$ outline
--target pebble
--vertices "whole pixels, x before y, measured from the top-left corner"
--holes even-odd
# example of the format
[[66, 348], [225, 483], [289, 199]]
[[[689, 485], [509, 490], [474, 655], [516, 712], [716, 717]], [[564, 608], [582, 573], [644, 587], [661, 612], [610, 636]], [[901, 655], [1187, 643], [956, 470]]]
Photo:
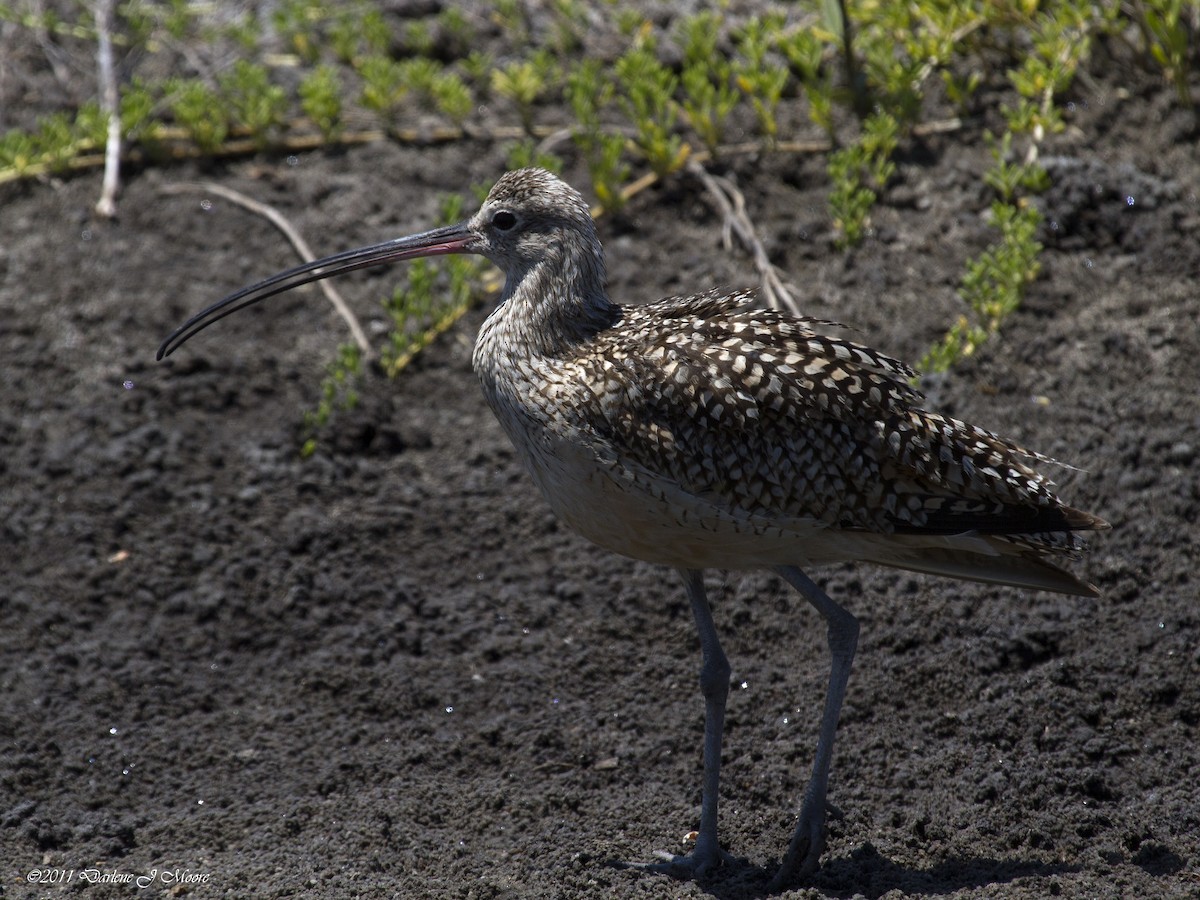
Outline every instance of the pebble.
[[1174, 444], [1165, 455], [1164, 460], [1166, 463], [1184, 466], [1190, 466], [1195, 458], [1195, 447], [1190, 443], [1185, 441], [1181, 441]]

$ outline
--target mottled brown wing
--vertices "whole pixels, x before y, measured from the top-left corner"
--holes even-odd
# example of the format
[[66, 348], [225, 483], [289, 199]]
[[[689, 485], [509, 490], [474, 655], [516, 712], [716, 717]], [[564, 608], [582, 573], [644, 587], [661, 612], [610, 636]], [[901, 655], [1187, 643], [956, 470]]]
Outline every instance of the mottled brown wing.
[[1081, 546], [1071, 531], [1102, 526], [1099, 519], [1060, 504], [1049, 481], [1025, 461], [1042, 458], [985, 430], [919, 409], [920, 395], [908, 382], [912, 369], [860, 344], [815, 332], [816, 321], [785, 316], [774, 311], [740, 308], [748, 296], [703, 294], [625, 311], [640, 321], [619, 333], [638, 336], [636, 345], [616, 342], [606, 350], [610, 389], [623, 394], [607, 404], [603, 438], [618, 454], [669, 479], [697, 497], [719, 506], [780, 521], [813, 519], [835, 527], [884, 533], [951, 534], [966, 532], [1016, 536], [1040, 549], [1072, 552]]

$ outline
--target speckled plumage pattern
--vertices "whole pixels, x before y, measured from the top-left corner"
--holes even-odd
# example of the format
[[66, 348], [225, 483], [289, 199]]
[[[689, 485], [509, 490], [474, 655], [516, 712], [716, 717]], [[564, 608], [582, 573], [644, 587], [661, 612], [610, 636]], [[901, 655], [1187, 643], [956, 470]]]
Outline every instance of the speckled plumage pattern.
[[1031, 462], [1046, 459], [984, 430], [922, 409], [907, 366], [868, 347], [821, 332], [834, 324], [749, 307], [750, 294], [713, 292], [634, 306], [615, 306], [603, 292], [603, 256], [584, 204], [575, 192], [544, 172], [528, 170], [506, 174], [474, 221], [482, 223], [498, 210], [518, 210], [538, 245], [509, 276], [504, 298], [481, 332], [474, 359], [489, 400], [551, 504], [577, 530], [618, 553], [672, 565], [737, 567], [859, 559], [941, 573], [1081, 593], [1092, 590], [1041, 559], [1048, 555], [1074, 555], [1083, 548], [1076, 530], [1098, 527], [1099, 519], [1064, 506]]

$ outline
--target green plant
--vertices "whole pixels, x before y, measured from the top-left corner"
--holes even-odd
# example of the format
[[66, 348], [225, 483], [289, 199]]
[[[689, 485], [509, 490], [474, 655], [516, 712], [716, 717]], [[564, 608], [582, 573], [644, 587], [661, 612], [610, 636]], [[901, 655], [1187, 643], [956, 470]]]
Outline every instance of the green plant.
[[433, 31], [429, 23], [420, 19], [416, 19], [406, 22], [404, 33], [404, 45], [407, 52], [422, 58], [431, 58], [433, 52], [435, 40]]
[[334, 57], [339, 61], [348, 65], [353, 65], [360, 55], [362, 38], [361, 21], [354, 11], [341, 11], [328, 28], [328, 39]]
[[824, 70], [824, 59], [827, 48], [832, 42], [834, 34], [810, 27], [799, 27], [777, 36], [776, 44], [789, 63], [799, 82], [803, 85], [808, 103], [809, 119], [832, 137], [833, 127], [834, 91], [832, 74]]
[[675, 129], [678, 113], [678, 105], [672, 96], [679, 81], [671, 71], [658, 61], [650, 47], [643, 45], [630, 50], [618, 59], [615, 65], [615, 75], [621, 87], [619, 100], [633, 124], [635, 132], [634, 142], [656, 174], [662, 177], [680, 168], [689, 154], [689, 149]]
[[775, 44], [788, 61], [799, 81], [806, 86], [816, 83], [820, 79], [822, 67], [828, 41], [834, 36], [826, 32], [824, 39], [819, 29], [812, 27], [797, 27], [789, 30], [781, 30], [775, 37]]
[[282, 125], [287, 108], [287, 98], [282, 87], [271, 83], [269, 73], [264, 66], [239, 59], [231, 69], [221, 77], [220, 84], [234, 122], [248, 129], [256, 145], [261, 148], [267, 145], [272, 130]]
[[307, 64], [312, 64], [318, 59], [320, 51], [319, 36], [319, 26], [327, 16], [320, 0], [281, 0], [272, 10], [272, 21], [276, 32], [285, 46]]
[[[409, 362], [414, 354], [424, 347], [466, 308], [470, 301], [472, 285], [482, 266], [477, 259], [461, 256], [450, 256], [437, 260], [426, 258], [413, 260], [406, 268], [405, 283], [396, 287], [391, 296], [382, 302], [392, 322], [387, 342], [381, 355], [381, 363], [386, 374], [392, 378]], [[454, 194], [443, 198], [440, 216], [442, 224], [463, 219], [465, 202], [461, 195]]]
[[1013, 132], [1005, 132], [999, 140], [989, 132], [985, 132], [985, 138], [990, 146], [993, 164], [983, 175], [984, 182], [993, 188], [1003, 202], [1011, 202], [1022, 193], [1037, 193], [1048, 187], [1048, 176], [1044, 168], [1034, 162], [1014, 159], [1012, 151]]
[[561, 59], [567, 58], [578, 51], [584, 45], [580, 31], [587, 20], [586, 10], [580, 8], [579, 0], [552, 0], [553, 15], [551, 21], [553, 36], [551, 44], [554, 54]]
[[991, 206], [992, 222], [1000, 233], [999, 240], [968, 264], [960, 284], [959, 295], [972, 315], [962, 315], [939, 341], [922, 358], [919, 368], [927, 372], [945, 371], [959, 359], [972, 354], [1000, 327], [1005, 318], [1020, 305], [1026, 286], [1035, 279], [1040, 269], [1038, 257], [1043, 246], [1034, 237], [1042, 217], [1032, 205], [1018, 205], [997, 201]]
[[870, 210], [876, 200], [878, 191], [884, 187], [896, 168], [890, 157], [897, 146], [899, 126], [895, 118], [886, 112], [877, 112], [864, 121], [859, 141], [830, 154], [827, 169], [832, 185], [828, 202], [835, 227], [840, 233], [839, 243], [845, 246], [857, 244], [866, 232]]
[[967, 4], [914, 3], [910, 4], [880, 4], [877, 20], [858, 16], [848, 24], [854, 29], [856, 52], [845, 47], [844, 35], [838, 34], [843, 43], [843, 60], [848, 72], [852, 71], [858, 80], [851, 85], [851, 106], [861, 118], [873, 108], [886, 109], [901, 122], [910, 123], [918, 119], [923, 100], [923, 89], [926, 78], [941, 64], [945, 23], [939, 15], [943, 8], [971, 9]]
[[107, 139], [108, 117], [96, 101], [87, 101], [77, 109], [73, 124], [65, 115], [67, 145], [73, 144], [80, 149], [102, 147]]
[[301, 448], [301, 456], [306, 458], [312, 455], [318, 445], [317, 432], [328, 425], [335, 412], [351, 409], [358, 404], [357, 384], [362, 372], [362, 356], [357, 344], [350, 342], [339, 345], [332, 361], [326, 366], [320, 389], [320, 398], [315, 409], [304, 413], [302, 422], [304, 438]]
[[1081, 62], [1089, 52], [1091, 36], [1097, 26], [1094, 8], [1085, 0], [1062, 0], [1035, 15], [1029, 27], [1032, 49], [1022, 59], [1021, 66], [1008, 72], [1008, 78], [1020, 96], [1016, 105], [1006, 107], [1004, 113], [1010, 132], [1027, 137], [1027, 160], [1032, 162], [1036, 155], [1036, 148], [1047, 135], [1061, 131], [1064, 127], [1060, 110], [1054, 103], [1054, 98], [1069, 86]]
[[546, 89], [549, 60], [545, 56], [535, 55], [534, 57], [509, 63], [492, 71], [491, 89], [497, 94], [511, 101], [516, 108], [523, 127], [527, 133], [533, 134], [534, 106]]
[[997, 202], [992, 205], [992, 225], [1000, 232], [1000, 239], [994, 246], [968, 265], [962, 281], [961, 295], [970, 307], [978, 313], [982, 322], [989, 332], [994, 332], [1006, 316], [1017, 308], [1027, 284], [1035, 279], [1040, 269], [1039, 254], [1043, 247], [1035, 238], [1042, 217], [1033, 205]]
[[492, 18], [507, 35], [514, 46], [528, 46], [530, 42], [530, 26], [524, 6], [519, 0], [496, 0], [492, 12]]
[[494, 66], [494, 61], [488, 53], [480, 50], [472, 50], [460, 63], [463, 74], [468, 81], [475, 85], [478, 90], [490, 86], [490, 74]]
[[0, 139], [0, 168], [13, 171], [19, 175], [23, 175], [32, 170], [39, 160], [39, 154], [37, 146], [31, 134], [17, 129], [13, 129], [5, 133]]
[[358, 69], [363, 81], [362, 93], [360, 99], [363, 106], [377, 114], [387, 125], [391, 125], [396, 108], [407, 91], [401, 67], [395, 60], [379, 55], [372, 55], [363, 59]]
[[[1189, 86], [1189, 35], [1187, 26], [1183, 19], [1185, 0], [1141, 0], [1135, 8], [1142, 31], [1151, 56], [1159, 65], [1168, 81], [1173, 84], [1182, 105], [1190, 109], [1193, 103]], [[1194, 0], [1192, 5], [1195, 16]]]
[[725, 122], [739, 102], [739, 95], [732, 85], [733, 78], [732, 67], [717, 48], [720, 20], [715, 13], [707, 12], [684, 19], [681, 28], [682, 33], [683, 65], [680, 81], [683, 91], [681, 105], [688, 122], [710, 152], [714, 152], [723, 138]]
[[776, 111], [789, 78], [788, 68], [771, 56], [771, 49], [784, 23], [780, 15], [771, 14], [764, 16], [750, 18], [737, 36], [737, 45], [740, 56], [734, 67], [735, 82], [752, 104], [765, 142], [770, 146], [776, 141], [778, 129]]
[[[1039, 273], [1041, 244], [1035, 238], [1042, 216], [1023, 196], [1046, 188], [1049, 177], [1038, 161], [1039, 146], [1047, 134], [1063, 128], [1061, 113], [1053, 102], [1056, 95], [1067, 87], [1088, 50], [1091, 33], [1098, 27], [1094, 9], [1082, 0], [1066, 0], [1037, 13], [1030, 24], [1032, 50], [1008, 76], [1019, 96], [1016, 102], [1002, 110], [1009, 128], [999, 139], [987, 133], [993, 164], [983, 175], [984, 182], [996, 191], [998, 198], [991, 206], [992, 225], [999, 231], [999, 239], [978, 257], [967, 262], [958, 293], [968, 310], [926, 354], [921, 365], [929, 371], [944, 371], [960, 357], [970, 355], [1000, 327], [1003, 320], [1019, 306], [1027, 286]], [[1015, 137], [1022, 136], [1026, 148], [1018, 159], [1013, 147]]]
[[219, 94], [199, 80], [176, 80], [168, 82], [167, 89], [169, 107], [177, 123], [186, 130], [197, 147], [204, 153], [215, 154], [227, 138], [229, 127], [224, 105]]
[[962, 76], [957, 75], [949, 69], [942, 69], [941, 76], [948, 100], [961, 111], [965, 112], [983, 80], [982, 74], [977, 70], [973, 70]]
[[367, 53], [376, 55], [386, 53], [392, 44], [392, 32], [381, 10], [372, 6], [362, 11], [359, 21], [361, 26], [361, 38]]
[[[256, 16], [244, 15], [234, 19], [221, 29], [222, 36], [229, 39], [239, 46], [242, 52], [253, 53], [259, 47], [262, 37], [261, 23]], [[133, 4], [127, 4], [125, 8], [130, 8]]]
[[35, 139], [40, 156], [47, 169], [53, 172], [61, 172], [66, 170], [80, 143], [76, 135], [71, 118], [68, 114], [60, 112], [39, 118]]
[[454, 72], [444, 72], [435, 81], [432, 87], [433, 102], [438, 109], [457, 125], [461, 125], [474, 109], [474, 97], [465, 82]]
[[[853, 109], [863, 118], [874, 108], [885, 108], [904, 126], [918, 121], [924, 101], [926, 82], [932, 74], [939, 71], [950, 101], [962, 106], [980, 84], [978, 48], [971, 36], [986, 32], [1001, 32], [1023, 18], [1025, 8], [1037, 6], [1024, 1], [988, 3], [888, 3], [875, 1], [848, 5], [851, 19], [845, 26], [853, 30], [855, 51], [850, 47], [849, 32], [839, 35], [843, 45], [842, 52], [851, 86]], [[957, 74], [965, 68], [968, 74]]]
[[168, 0], [163, 11], [162, 24], [167, 34], [176, 41], [182, 41], [186, 37], [194, 17], [186, 0]]
[[684, 95], [682, 106], [686, 118], [704, 146], [711, 152], [715, 152], [724, 137], [725, 123], [731, 112], [736, 108], [738, 96], [721, 77], [715, 78], [701, 66], [689, 66], [683, 70], [681, 78]]
[[416, 259], [406, 266], [405, 273], [406, 283], [395, 288], [391, 296], [384, 301], [384, 307], [392, 321], [387, 343], [381, 356], [381, 362], [388, 377], [393, 377], [407, 358], [429, 319], [434, 303], [433, 291], [437, 264], [429, 259]]
[[454, 56], [465, 55], [475, 38], [474, 30], [467, 17], [458, 6], [447, 5], [438, 16], [438, 22], [444, 41], [451, 49]]
[[140, 79], [134, 77], [125, 87], [121, 95], [120, 104], [120, 112], [123, 138], [127, 141], [138, 141], [152, 139], [159, 129], [160, 124], [154, 117], [156, 103], [151, 88]]
[[623, 36], [632, 38], [639, 34], [648, 32], [652, 26], [645, 18], [642, 12], [632, 7], [620, 6], [616, 12], [616, 23], [618, 31]]
[[625, 143], [624, 136], [606, 131], [601, 123], [600, 113], [611, 103], [615, 90], [611, 79], [607, 77], [600, 62], [589, 58], [571, 71], [567, 78], [566, 96], [577, 124], [573, 136], [587, 163], [593, 191], [602, 208], [611, 213], [619, 211], [624, 203], [622, 186], [630, 171], [622, 160]]
[[410, 91], [414, 93], [422, 104], [428, 108], [433, 107], [435, 94], [434, 87], [442, 73], [442, 66], [438, 61], [425, 57], [415, 57], [399, 62], [401, 81]]
[[342, 84], [336, 69], [331, 66], [323, 65], [315, 68], [305, 75], [298, 87], [302, 110], [316, 125], [324, 139], [328, 141], [334, 141], [341, 130], [342, 98]]
[[[382, 56], [388, 53], [392, 40], [391, 30], [379, 9], [362, 1], [348, 8], [338, 9], [327, 29], [328, 43], [334, 57], [342, 63], [356, 67], [364, 56]], [[314, 18], [327, 14], [323, 10], [313, 13]]]

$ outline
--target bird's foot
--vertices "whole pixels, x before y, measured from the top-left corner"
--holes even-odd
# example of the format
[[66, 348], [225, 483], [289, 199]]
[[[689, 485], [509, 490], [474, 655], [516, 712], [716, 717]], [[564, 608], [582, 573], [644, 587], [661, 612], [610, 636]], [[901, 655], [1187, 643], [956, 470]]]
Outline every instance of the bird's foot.
[[804, 804], [797, 827], [780, 867], [769, 885], [769, 890], [773, 892], [782, 890], [793, 884], [796, 879], [810, 876], [817, 870], [820, 857], [825, 848], [826, 834], [824, 809], [818, 814], [813, 812], [809, 804]]
[[692, 853], [681, 855], [659, 850], [655, 852], [656, 861], [641, 863], [628, 863], [630, 868], [681, 878], [694, 878], [709, 874], [724, 865], [735, 862], [736, 858], [718, 846], [709, 850], [697, 847]]

